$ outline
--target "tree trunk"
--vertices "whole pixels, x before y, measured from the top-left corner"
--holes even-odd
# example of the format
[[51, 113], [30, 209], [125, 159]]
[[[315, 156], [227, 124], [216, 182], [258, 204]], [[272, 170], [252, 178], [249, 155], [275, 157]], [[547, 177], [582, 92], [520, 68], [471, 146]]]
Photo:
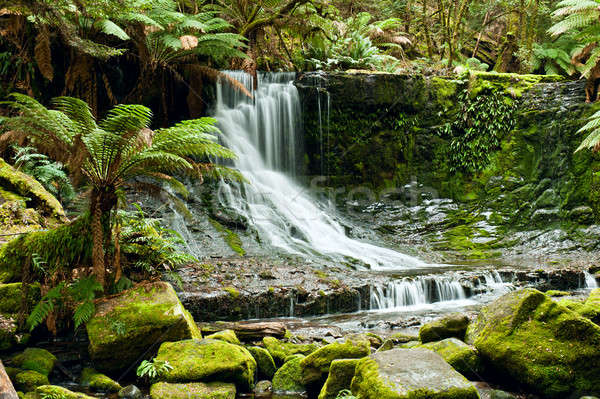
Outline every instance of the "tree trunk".
[[104, 260], [105, 255], [103, 242], [104, 238], [102, 223], [102, 215], [100, 195], [91, 201], [92, 225], [91, 223], [93, 242], [92, 255], [93, 269], [93, 273], [99, 283], [104, 287], [105, 285], [105, 264]]
[[19, 399], [19, 398], [6, 372], [1, 360], [0, 361], [0, 399]]
[[234, 331], [240, 340], [247, 341], [259, 340], [266, 336], [270, 336], [278, 338], [283, 338], [286, 333], [286, 324], [279, 322], [266, 322], [250, 323], [228, 322], [218, 322], [199, 326], [204, 334], [202, 335], [210, 334], [229, 329]]

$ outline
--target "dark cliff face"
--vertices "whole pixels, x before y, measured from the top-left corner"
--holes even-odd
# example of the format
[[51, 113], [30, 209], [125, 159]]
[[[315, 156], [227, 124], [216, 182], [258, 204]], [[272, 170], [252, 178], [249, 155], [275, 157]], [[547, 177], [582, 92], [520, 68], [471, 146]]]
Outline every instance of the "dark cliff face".
[[439, 198], [447, 198], [496, 213], [502, 224], [528, 226], [532, 224], [562, 223], [589, 224], [600, 216], [600, 157], [587, 151], [574, 152], [584, 136], [576, 132], [599, 106], [585, 104], [584, 82], [560, 82], [559, 77], [501, 74], [474, 74], [462, 80], [434, 77], [376, 74], [309, 73], [300, 76], [296, 82], [302, 98], [308, 175], [326, 175], [331, 186], [351, 186], [364, 185], [376, 189], [398, 187], [417, 182]]

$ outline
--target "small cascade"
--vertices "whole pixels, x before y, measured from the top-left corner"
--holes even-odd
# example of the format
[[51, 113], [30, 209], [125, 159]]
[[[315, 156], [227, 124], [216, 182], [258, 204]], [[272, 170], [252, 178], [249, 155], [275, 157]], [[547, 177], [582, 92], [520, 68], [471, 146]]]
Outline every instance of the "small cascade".
[[592, 274], [587, 271], [583, 271], [584, 279], [584, 284], [583, 288], [590, 289], [598, 288], [598, 284], [596, 279]]

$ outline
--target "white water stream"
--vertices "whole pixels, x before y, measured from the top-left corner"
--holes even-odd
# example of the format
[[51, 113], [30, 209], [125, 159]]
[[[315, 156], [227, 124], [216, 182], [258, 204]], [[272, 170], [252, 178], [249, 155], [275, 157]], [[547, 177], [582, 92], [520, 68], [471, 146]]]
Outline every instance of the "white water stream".
[[[283, 253], [309, 257], [323, 258], [339, 263], [361, 263], [375, 270], [402, 270], [422, 267], [427, 265], [418, 259], [392, 250], [349, 238], [344, 228], [335, 218], [325, 204], [319, 203], [294, 177], [301, 158], [301, 113], [299, 95], [293, 83], [294, 73], [270, 73], [259, 75], [258, 89], [253, 91], [254, 99], [249, 98], [225, 83], [217, 84], [217, 103], [214, 115], [222, 131], [224, 144], [239, 156], [234, 165], [248, 180], [248, 184], [222, 183], [219, 192], [221, 205], [229, 208], [246, 219], [257, 231], [261, 242], [280, 249]], [[252, 76], [241, 72], [226, 72], [252, 90], [253, 85]]]

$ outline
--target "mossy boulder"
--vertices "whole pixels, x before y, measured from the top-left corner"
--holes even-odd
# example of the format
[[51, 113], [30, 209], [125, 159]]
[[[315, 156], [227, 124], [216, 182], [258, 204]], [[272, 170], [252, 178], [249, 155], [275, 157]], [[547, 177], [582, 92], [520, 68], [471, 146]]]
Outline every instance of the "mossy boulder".
[[389, 336], [388, 339], [392, 340], [395, 344], [400, 344], [409, 342], [414, 341], [418, 341], [419, 339], [418, 335], [414, 334], [400, 333], [396, 333]]
[[287, 357], [296, 354], [308, 355], [318, 349], [317, 344], [298, 344], [290, 342], [285, 342], [273, 337], [263, 337], [263, 344], [269, 352], [278, 366], [282, 365]]
[[600, 327], [585, 318], [557, 303], [547, 296], [534, 289], [525, 289], [505, 295], [482, 309], [477, 319], [469, 328], [467, 335], [467, 341], [475, 346], [486, 363], [493, 368], [495, 372], [546, 398], [559, 398], [587, 394], [598, 394], [600, 390]]
[[246, 347], [254, 358], [257, 364], [258, 374], [258, 379], [264, 379], [271, 380], [273, 377], [277, 369], [273, 358], [269, 352], [265, 349], [261, 347], [253, 346]]
[[370, 340], [364, 335], [356, 335], [345, 338], [345, 342], [334, 342], [319, 349], [302, 359], [300, 365], [302, 372], [301, 378], [304, 385], [308, 386], [315, 383], [323, 383], [329, 370], [332, 361], [338, 359], [354, 359], [364, 357], [370, 355]]
[[241, 345], [240, 341], [233, 330], [223, 330], [207, 336], [204, 338], [211, 339], [218, 339], [232, 344]]
[[81, 385], [88, 387], [95, 392], [117, 392], [123, 388], [120, 384], [109, 377], [91, 368], [83, 368], [80, 381]]
[[66, 220], [64, 211], [59, 201], [43, 187], [40, 183], [30, 176], [17, 170], [0, 158], [0, 186], [4, 189], [17, 194], [25, 199], [28, 207], [39, 208], [47, 215], [62, 220]]
[[29, 392], [34, 390], [39, 386], [45, 385], [49, 385], [48, 376], [35, 371], [30, 370], [26, 370], [19, 373], [15, 376], [13, 381], [14, 383], [15, 389], [25, 392]]
[[570, 309], [574, 311], [580, 315], [589, 319], [595, 323], [600, 325], [600, 288], [592, 290], [589, 296], [584, 303], [566, 300], [558, 303], [566, 305]]
[[235, 399], [236, 393], [236, 388], [234, 384], [217, 382], [207, 383], [200, 383], [200, 382], [181, 384], [175, 384], [160, 382], [152, 385], [150, 389], [150, 397], [153, 399]]
[[370, 356], [359, 360], [356, 366], [355, 376], [352, 381], [351, 390], [354, 395], [362, 399], [479, 399], [478, 391], [467, 379], [455, 370], [437, 354], [424, 348], [412, 349], [397, 348], [392, 350], [376, 353]]
[[156, 282], [149, 284], [141, 285], [126, 291], [115, 297], [102, 300], [96, 307], [96, 314], [86, 325], [89, 341], [89, 353], [97, 369], [106, 372], [112, 372], [120, 370], [127, 365], [138, 360], [147, 350], [150, 346], [169, 341], [176, 341], [191, 338], [201, 338], [200, 332], [188, 311], [183, 307], [171, 285], [165, 282]]
[[350, 389], [352, 380], [354, 376], [356, 366], [358, 363], [358, 359], [340, 359], [331, 361], [328, 377], [319, 394], [318, 399], [335, 399], [341, 390]]
[[300, 364], [300, 362], [306, 357], [300, 353], [289, 357], [282, 367], [278, 369], [273, 378], [272, 387], [274, 393], [301, 393], [306, 391], [306, 387], [302, 382], [301, 374], [302, 370]]
[[94, 397], [81, 393], [71, 391], [65, 388], [58, 386], [50, 385], [38, 386], [35, 391], [35, 395], [32, 395], [32, 399], [56, 398], [65, 399], [95, 399]]
[[432, 350], [438, 354], [456, 370], [466, 377], [472, 380], [476, 380], [480, 379], [479, 375], [482, 371], [482, 363], [479, 355], [476, 349], [472, 346], [468, 345], [461, 341], [455, 338], [448, 338], [441, 341], [427, 343], [418, 347]]
[[6, 366], [5, 369], [6, 373], [11, 381], [15, 378], [17, 374], [22, 373], [20, 372], [24, 371], [18, 368]]
[[206, 339], [200, 340], [191, 339], [175, 342], [165, 342], [160, 346], [156, 360], [168, 361], [173, 368], [162, 376], [161, 380], [172, 383], [181, 382], [210, 382], [217, 381], [234, 383], [241, 391], [248, 392], [252, 390], [254, 383], [254, 377], [257, 366], [255, 360], [246, 348], [220, 340]]
[[433, 321], [422, 326], [419, 331], [419, 337], [421, 342], [424, 343], [437, 341], [453, 337], [463, 340], [469, 323], [469, 319], [466, 315], [458, 313], [453, 313]]
[[55, 356], [47, 350], [39, 348], [27, 348], [25, 351], [13, 357], [12, 362], [13, 365], [23, 370], [28, 370], [35, 371], [46, 376], [50, 374], [54, 367], [57, 360]]

